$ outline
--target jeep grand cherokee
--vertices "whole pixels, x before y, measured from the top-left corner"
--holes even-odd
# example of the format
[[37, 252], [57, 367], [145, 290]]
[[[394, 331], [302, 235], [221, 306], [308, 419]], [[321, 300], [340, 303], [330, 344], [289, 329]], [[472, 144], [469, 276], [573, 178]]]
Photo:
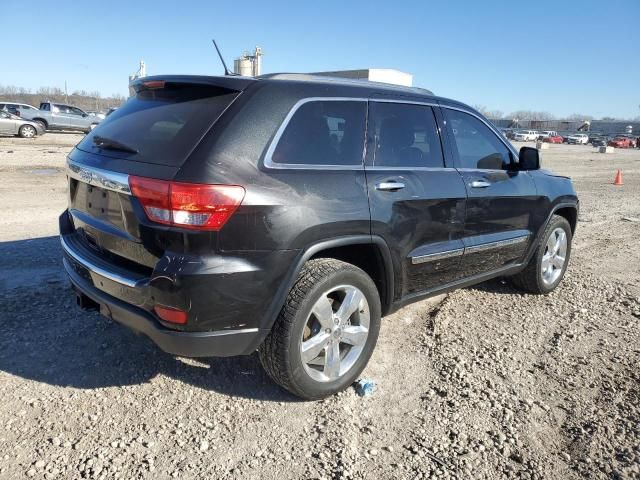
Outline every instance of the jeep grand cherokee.
[[163, 350], [181, 356], [225, 356], [258, 353], [270, 378], [297, 395], [310, 400], [325, 397], [349, 386], [365, 367], [377, 341], [381, 318], [412, 302], [499, 276], [512, 276], [515, 286], [542, 295], [556, 288], [567, 269], [579, 203], [570, 180], [539, 168], [538, 151], [524, 146], [519, 152], [480, 113], [461, 103], [432, 95], [426, 90], [306, 75], [274, 74], [256, 78], [177, 76], [146, 77], [135, 82], [136, 94], [84, 138], [68, 156], [69, 208], [59, 217], [64, 263], [81, 308], [98, 308], [102, 314], [151, 338]]

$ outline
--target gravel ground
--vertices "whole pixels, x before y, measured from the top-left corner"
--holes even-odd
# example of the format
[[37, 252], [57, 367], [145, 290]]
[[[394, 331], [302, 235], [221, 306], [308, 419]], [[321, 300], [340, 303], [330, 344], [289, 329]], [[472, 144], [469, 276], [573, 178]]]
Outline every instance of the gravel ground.
[[[0, 479], [69, 479], [324, 478], [410, 479], [419, 478], [600, 478], [613, 479], [640, 478], [640, 220], [640, 150], [603, 155], [588, 147], [556, 145], [542, 152], [545, 167], [573, 177], [581, 199], [580, 221], [568, 274], [558, 290], [546, 297], [521, 295], [501, 279], [413, 305], [385, 319], [376, 351], [364, 375], [378, 384], [372, 396], [360, 398], [352, 389], [321, 402], [300, 402], [269, 382], [256, 357], [192, 360], [165, 355], [144, 339], [97, 315], [78, 311], [61, 272], [56, 217], [65, 207], [64, 155], [81, 136], [70, 134], [49, 134], [36, 140], [0, 138], [0, 198], [5, 207], [0, 222], [0, 440]], [[623, 171], [625, 186], [615, 188], [611, 183], [617, 168]]]

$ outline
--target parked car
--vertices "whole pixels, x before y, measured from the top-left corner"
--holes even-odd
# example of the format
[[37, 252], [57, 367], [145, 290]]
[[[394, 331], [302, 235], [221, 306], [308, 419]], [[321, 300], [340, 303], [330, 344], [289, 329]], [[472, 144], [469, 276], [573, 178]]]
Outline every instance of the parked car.
[[631, 148], [633, 144], [630, 138], [622, 136], [617, 136], [608, 142], [608, 146], [611, 146], [617, 148]]
[[542, 137], [542, 141], [546, 143], [561, 144], [563, 143], [564, 139], [561, 135], [554, 131], [550, 131], [546, 136]]
[[504, 128], [506, 129], [501, 129], [501, 132], [505, 137], [506, 138], [510, 140], [513, 140], [515, 136], [515, 132], [513, 129], [509, 128]]
[[32, 119], [40, 123], [48, 130], [71, 130], [80, 131], [88, 133], [100, 123], [101, 119], [95, 116], [90, 115], [77, 107], [58, 103], [46, 102], [41, 102], [39, 111]]
[[115, 111], [116, 111], [118, 107], [112, 107], [108, 109], [105, 115], [105, 118], [110, 115]]
[[516, 132], [515, 131], [514, 140], [519, 141], [534, 141], [538, 139], [539, 134], [537, 131], [533, 130], [521, 130]]
[[578, 134], [574, 134], [567, 137], [567, 143], [572, 144], [580, 144], [585, 145], [587, 144], [589, 140], [589, 136], [587, 134], [581, 133], [576, 133]]
[[20, 117], [26, 119], [31, 119], [37, 114], [38, 110], [37, 108], [31, 105], [19, 103], [9, 102], [0, 102], [0, 110], [5, 110], [12, 114]]
[[69, 205], [59, 218], [65, 267], [81, 308], [96, 309], [118, 322], [144, 334], [169, 353], [190, 357], [244, 355], [256, 352], [272, 380], [306, 400], [322, 398], [349, 387], [365, 367], [376, 344], [381, 318], [412, 302], [499, 276], [511, 276], [515, 285], [528, 292], [546, 295], [558, 286], [567, 268], [578, 215], [578, 200], [570, 179], [540, 169], [538, 150], [525, 146], [518, 152], [483, 115], [461, 103], [434, 96], [427, 90], [306, 75], [275, 74], [252, 77], [161, 76], [140, 78], [133, 85], [136, 94], [77, 145], [68, 156]]
[[45, 131], [40, 124], [20, 117], [10, 113], [6, 110], [0, 110], [0, 135], [16, 135], [25, 138], [32, 138], [38, 135], [42, 135]]
[[612, 138], [610, 136], [602, 134], [595, 134], [589, 136], [589, 143], [594, 147], [606, 146], [608, 143]]
[[543, 139], [548, 137], [552, 134], [558, 135], [557, 134], [557, 132], [553, 131], [543, 131], [538, 133], [538, 139]]
[[102, 112], [94, 111], [87, 111], [87, 114], [93, 116], [94, 116], [102, 120], [106, 117], [106, 114]]

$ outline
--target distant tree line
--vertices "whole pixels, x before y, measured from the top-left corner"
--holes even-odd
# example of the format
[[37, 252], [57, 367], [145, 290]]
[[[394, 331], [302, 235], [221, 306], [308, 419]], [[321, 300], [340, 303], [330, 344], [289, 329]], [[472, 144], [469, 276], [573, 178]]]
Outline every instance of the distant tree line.
[[34, 92], [29, 89], [21, 87], [0, 85], [0, 101], [5, 101], [29, 104], [39, 108], [40, 103], [44, 101], [49, 101], [68, 104], [78, 107], [86, 111], [98, 111], [107, 109], [111, 107], [118, 107], [127, 99], [122, 95], [116, 93], [104, 98], [98, 91], [90, 92], [83, 90], [75, 90], [67, 95], [61, 88], [55, 87], [40, 87]]
[[[595, 119], [595, 117], [587, 114], [575, 113], [566, 117], [558, 118], [549, 112], [541, 111], [522, 110], [516, 111], [506, 115], [500, 110], [492, 110], [482, 105], [474, 105], [474, 108], [484, 115], [484, 116], [493, 120], [502, 119], [517, 119], [521, 121], [545, 121], [556, 120], [579, 121], [590, 121]], [[607, 116], [602, 118], [599, 120], [612, 121], [628, 121], [632, 120], [636, 121], [640, 120], [640, 116], [633, 119], [625, 118], [618, 118]]]

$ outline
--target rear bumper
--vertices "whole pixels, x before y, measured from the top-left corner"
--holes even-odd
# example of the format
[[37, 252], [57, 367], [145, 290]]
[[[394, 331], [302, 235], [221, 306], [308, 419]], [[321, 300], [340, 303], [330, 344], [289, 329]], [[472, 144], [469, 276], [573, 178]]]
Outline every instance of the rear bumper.
[[[209, 356], [227, 356], [251, 354], [267, 335], [282, 304], [279, 286], [284, 285], [298, 252], [293, 250], [281, 251], [219, 252], [206, 255], [179, 254], [167, 251], [158, 260], [154, 268], [120, 261], [116, 261], [100, 249], [91, 248], [79, 231], [73, 227], [70, 215], [65, 211], [60, 218], [60, 236], [64, 254], [63, 262], [81, 304], [99, 308], [104, 315], [149, 337], [162, 349], [172, 354], [194, 357]], [[154, 308], [156, 304], [188, 311], [188, 322], [182, 325], [167, 323], [155, 315]]]
[[118, 299], [92, 286], [77, 273], [77, 266], [71, 266], [73, 261], [65, 256], [63, 263], [77, 297], [79, 306], [85, 308], [98, 307], [101, 314], [121, 324], [147, 336], [161, 349], [171, 354], [188, 357], [232, 356], [250, 354], [256, 349], [266, 333], [257, 328], [199, 332], [187, 332], [171, 330], [161, 325], [149, 312]]

